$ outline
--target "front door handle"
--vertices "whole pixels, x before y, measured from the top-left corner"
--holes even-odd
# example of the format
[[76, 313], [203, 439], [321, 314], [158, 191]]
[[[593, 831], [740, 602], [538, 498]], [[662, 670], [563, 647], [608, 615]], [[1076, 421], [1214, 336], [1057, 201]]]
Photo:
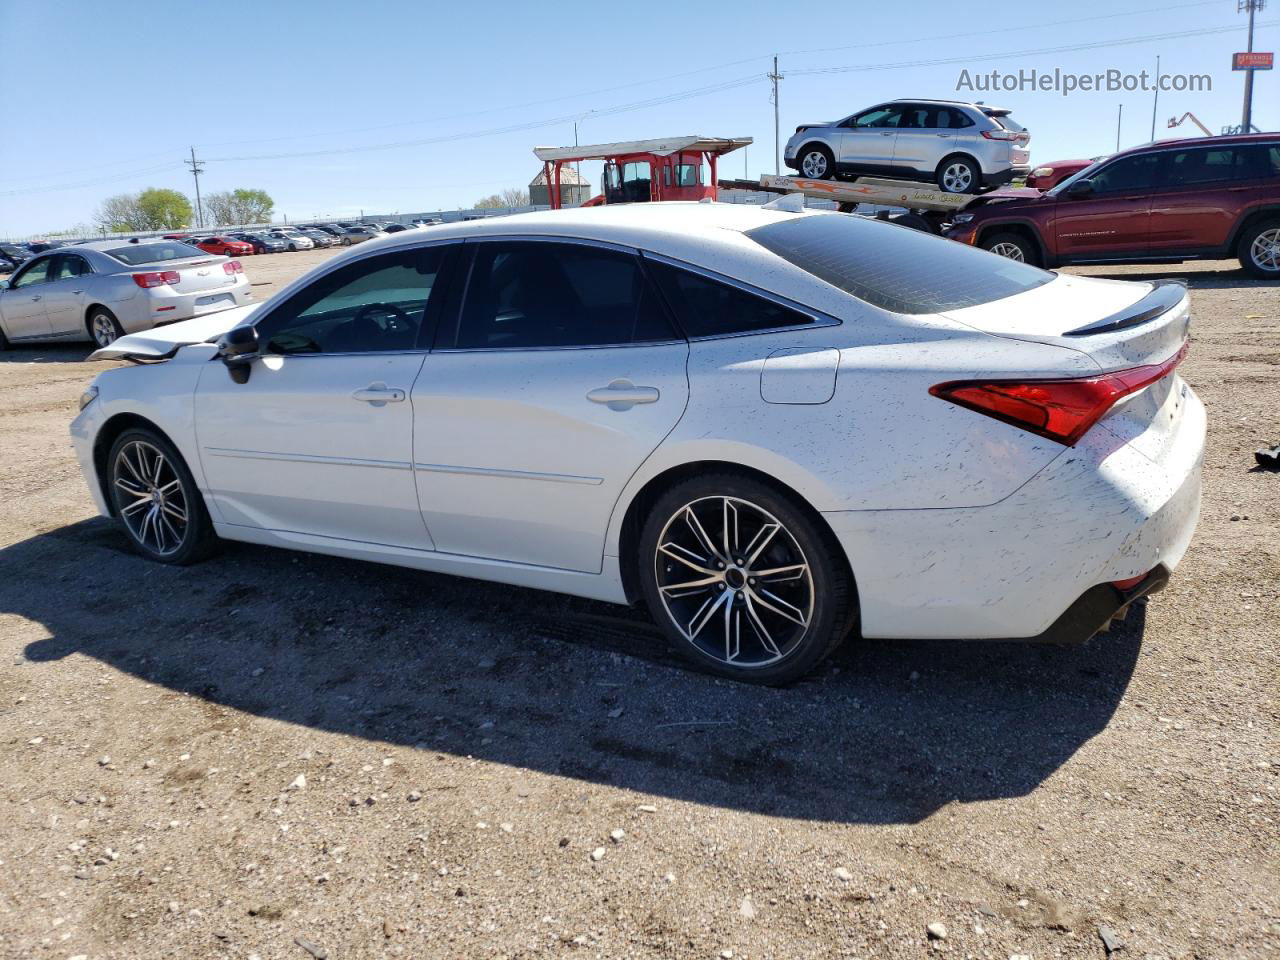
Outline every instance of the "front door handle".
[[381, 407], [390, 402], [403, 402], [406, 398], [406, 391], [395, 388], [388, 388], [384, 382], [375, 382], [364, 388], [355, 390], [351, 395], [354, 400], [368, 403], [376, 407]]
[[896, 131], [884, 131], [886, 132], [881, 132], [880, 136], [893, 136]]
[[607, 405], [611, 410], [624, 411], [637, 404], [655, 403], [660, 398], [660, 391], [656, 388], [648, 386], [638, 386], [628, 379], [614, 379], [607, 387], [596, 388], [588, 392], [587, 399], [594, 403]]
[[42, 295], [35, 295], [30, 298], [32, 302], [38, 301], [42, 299]]

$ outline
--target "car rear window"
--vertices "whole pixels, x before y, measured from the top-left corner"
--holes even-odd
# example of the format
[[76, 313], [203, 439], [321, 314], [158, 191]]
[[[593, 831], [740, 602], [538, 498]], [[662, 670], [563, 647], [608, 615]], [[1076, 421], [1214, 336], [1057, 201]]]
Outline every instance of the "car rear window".
[[1054, 275], [1046, 271], [921, 231], [847, 214], [830, 213], [807, 215], [747, 231], [745, 235], [793, 265], [870, 304], [900, 314], [921, 314], [961, 309], [1002, 299], [1048, 283]]
[[112, 257], [128, 265], [137, 265], [189, 258], [200, 253], [191, 246], [195, 241], [188, 242], [176, 241], [165, 241], [161, 242], [131, 244], [106, 251]]

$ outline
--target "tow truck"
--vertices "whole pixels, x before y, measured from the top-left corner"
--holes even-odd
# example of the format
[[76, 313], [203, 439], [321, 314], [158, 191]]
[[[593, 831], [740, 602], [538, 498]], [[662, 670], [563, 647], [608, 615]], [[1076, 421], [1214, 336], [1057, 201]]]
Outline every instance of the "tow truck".
[[[754, 139], [750, 137], [722, 138], [687, 135], [674, 137], [563, 147], [534, 147], [535, 156], [543, 162], [552, 210], [561, 208], [561, 171], [564, 164], [596, 160], [604, 161], [602, 192], [583, 206], [617, 203], [717, 199], [717, 159], [723, 155], [750, 145]], [[703, 163], [709, 166], [710, 181], [703, 184]]]

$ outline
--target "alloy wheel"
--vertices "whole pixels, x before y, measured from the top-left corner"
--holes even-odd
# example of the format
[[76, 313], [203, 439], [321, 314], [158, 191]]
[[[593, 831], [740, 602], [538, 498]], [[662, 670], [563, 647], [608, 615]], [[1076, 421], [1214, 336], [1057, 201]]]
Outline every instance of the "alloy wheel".
[[189, 509], [183, 485], [173, 465], [161, 450], [147, 441], [135, 440], [121, 447], [117, 454], [113, 472], [113, 481], [119, 515], [137, 542], [160, 557], [172, 555], [181, 548], [186, 538], [189, 520]]
[[1280, 227], [1261, 231], [1251, 244], [1250, 257], [1253, 263], [1261, 270], [1269, 272], [1280, 272]]
[[821, 151], [811, 151], [803, 158], [801, 167], [805, 177], [812, 179], [822, 179], [827, 171], [827, 158]]
[[667, 521], [658, 538], [654, 559], [658, 592], [667, 615], [680, 633], [703, 654], [729, 667], [752, 669], [776, 663], [794, 651], [809, 630], [814, 608], [814, 588], [809, 562], [796, 539], [774, 515], [741, 497], [700, 498], [681, 507]]
[[942, 181], [944, 190], [951, 193], [963, 193], [969, 189], [973, 181], [973, 173], [969, 166], [964, 163], [957, 162], [949, 165], [943, 171]]
[[92, 334], [95, 344], [100, 348], [104, 348], [110, 345], [116, 338], [115, 326], [112, 320], [107, 314], [99, 312], [94, 315], [92, 322]]
[[1000, 242], [995, 244], [990, 248], [990, 252], [1009, 259], [1020, 262], [1025, 262], [1025, 257], [1021, 248], [1016, 244], [1009, 242]]

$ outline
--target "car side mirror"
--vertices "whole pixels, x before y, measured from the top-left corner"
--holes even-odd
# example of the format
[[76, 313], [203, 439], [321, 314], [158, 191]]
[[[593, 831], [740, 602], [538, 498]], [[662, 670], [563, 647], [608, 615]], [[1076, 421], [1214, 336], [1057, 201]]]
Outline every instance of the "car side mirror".
[[1073, 183], [1067, 190], [1067, 196], [1074, 198], [1081, 198], [1089, 196], [1093, 194], [1094, 188], [1091, 180], [1081, 180]]
[[222, 336], [217, 343], [217, 354], [226, 366], [229, 374], [234, 382], [241, 384], [248, 382], [252, 360], [259, 354], [259, 342], [258, 333], [254, 325], [234, 327]]

